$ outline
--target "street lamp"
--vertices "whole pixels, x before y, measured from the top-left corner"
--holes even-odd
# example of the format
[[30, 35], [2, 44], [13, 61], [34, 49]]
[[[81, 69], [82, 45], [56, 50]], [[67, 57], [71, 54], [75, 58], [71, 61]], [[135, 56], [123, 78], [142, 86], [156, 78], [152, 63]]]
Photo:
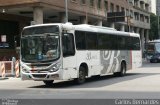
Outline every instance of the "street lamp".
[[68, 0], [65, 0], [65, 9], [66, 17], [65, 21], [67, 24], [68, 20]]

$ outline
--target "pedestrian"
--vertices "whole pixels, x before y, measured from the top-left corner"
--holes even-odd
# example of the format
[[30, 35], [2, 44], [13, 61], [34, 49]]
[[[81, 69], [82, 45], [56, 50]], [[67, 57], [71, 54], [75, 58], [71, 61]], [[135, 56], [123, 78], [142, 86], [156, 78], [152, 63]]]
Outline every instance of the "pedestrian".
[[12, 70], [13, 68], [13, 71], [15, 71], [15, 67], [16, 59], [15, 57], [12, 57], [13, 66]]

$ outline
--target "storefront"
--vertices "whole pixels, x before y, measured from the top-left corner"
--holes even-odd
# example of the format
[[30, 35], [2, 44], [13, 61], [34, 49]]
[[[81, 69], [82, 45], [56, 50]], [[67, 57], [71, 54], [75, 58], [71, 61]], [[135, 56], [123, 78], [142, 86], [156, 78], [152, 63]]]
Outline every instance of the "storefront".
[[23, 28], [24, 27], [28, 25], [29, 25], [31, 19], [26, 17], [10, 14], [4, 13], [0, 13], [0, 61], [5, 60], [9, 61], [12, 60], [12, 57], [16, 57], [17, 59], [19, 57], [16, 49], [20, 46], [20, 35]]
[[19, 31], [19, 23], [15, 21], [1, 20], [0, 21], [0, 60], [12, 60], [10, 59], [14, 56], [16, 56], [16, 49], [15, 51], [16, 46], [19, 46], [19, 37], [18, 39]]

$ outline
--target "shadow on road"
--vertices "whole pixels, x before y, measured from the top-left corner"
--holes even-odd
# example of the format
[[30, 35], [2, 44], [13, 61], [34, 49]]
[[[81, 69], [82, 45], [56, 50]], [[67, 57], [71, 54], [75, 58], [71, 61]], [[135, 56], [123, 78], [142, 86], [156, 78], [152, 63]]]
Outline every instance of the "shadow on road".
[[142, 67], [151, 68], [155, 68], [160, 67], [160, 63], [151, 63], [148, 61], [144, 61]]
[[58, 88], [59, 89], [63, 89], [70, 88], [68, 89], [84, 88], [98, 88], [115, 84], [127, 81], [136, 79], [145, 77], [149, 76], [158, 75], [160, 74], [154, 73], [127, 73], [126, 76], [122, 77], [115, 77], [112, 75], [104, 76], [100, 77], [96, 77], [88, 78], [86, 82], [84, 84], [78, 85], [72, 80], [73, 81], [68, 81], [55, 83], [51, 86], [42, 85], [38, 86], [30, 87], [28, 88], [35, 88], [54, 89]]

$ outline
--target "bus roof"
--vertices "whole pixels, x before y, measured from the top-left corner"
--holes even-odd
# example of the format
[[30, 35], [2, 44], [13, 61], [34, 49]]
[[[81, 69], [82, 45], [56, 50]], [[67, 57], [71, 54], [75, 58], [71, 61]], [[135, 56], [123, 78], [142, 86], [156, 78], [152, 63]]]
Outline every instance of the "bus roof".
[[57, 25], [62, 25], [59, 23], [49, 23], [47, 24], [40, 24], [32, 25], [24, 27], [24, 29], [29, 28], [42, 26], [46, 26]]
[[70, 30], [74, 30], [74, 29], [76, 30], [83, 31], [98, 32], [103, 33], [107, 33], [115, 35], [119, 34], [117, 35], [127, 36], [140, 37], [139, 34], [135, 33], [124, 32], [122, 31], [117, 31], [116, 29], [108, 27], [98, 26], [90, 25], [86, 24], [74, 25], [71, 23], [64, 23], [66, 24], [62, 23], [49, 23], [47, 24], [41, 24], [28, 26], [24, 27], [24, 29], [29, 28], [42, 26], [46, 26], [57, 25], [61, 26], [65, 29], [68, 30], [66, 29]]
[[149, 43], [160, 43], [160, 39], [156, 39], [156, 40], [149, 41]]

